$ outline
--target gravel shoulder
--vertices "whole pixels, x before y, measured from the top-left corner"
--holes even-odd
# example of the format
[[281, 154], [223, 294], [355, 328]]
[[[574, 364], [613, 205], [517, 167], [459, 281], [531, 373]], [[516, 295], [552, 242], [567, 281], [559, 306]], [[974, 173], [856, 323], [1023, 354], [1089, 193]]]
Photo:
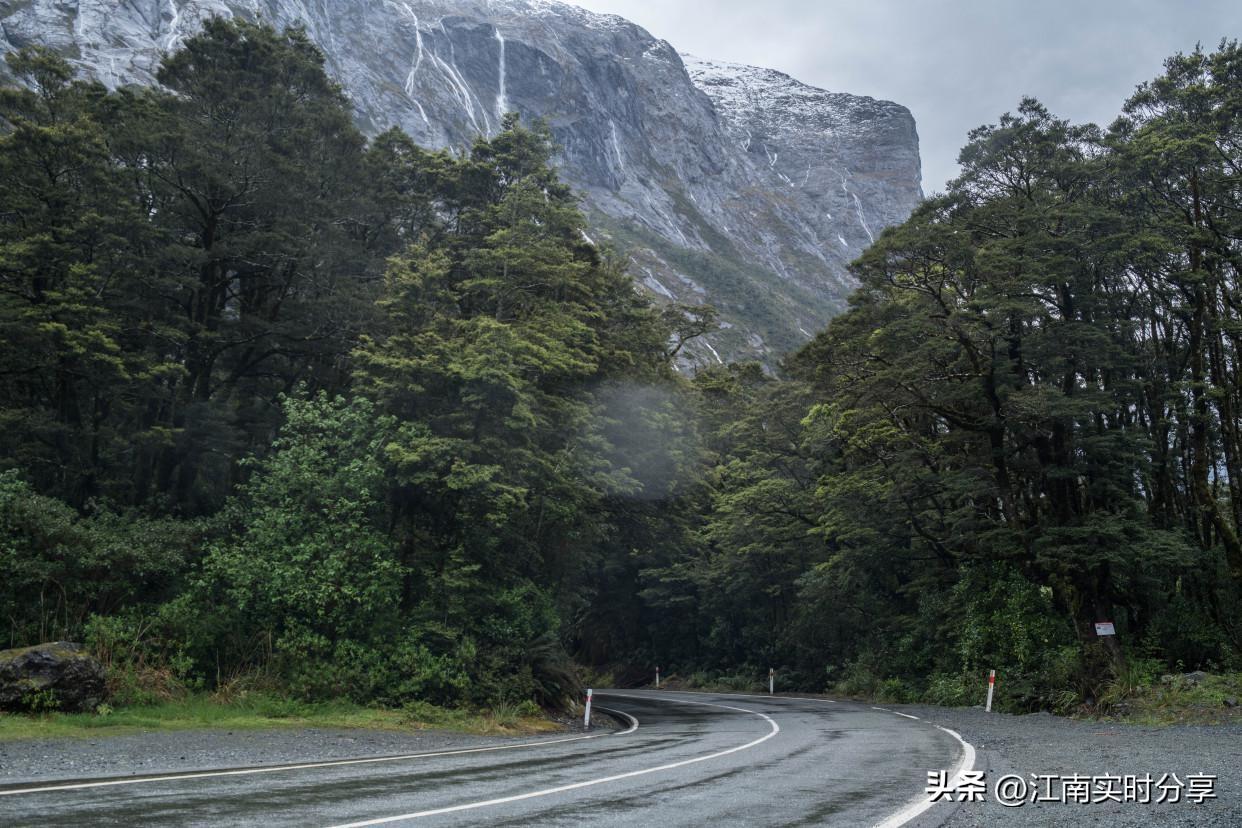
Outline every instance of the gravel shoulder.
[[[47, 780], [75, 780], [103, 777], [187, 772], [191, 771], [356, 758], [533, 742], [575, 735], [574, 730], [519, 736], [482, 736], [435, 730], [397, 731], [332, 728], [276, 728], [232, 731], [211, 730], [153, 731], [86, 739], [51, 739], [0, 741], [0, 786]], [[592, 729], [618, 727], [608, 716], [598, 716]]]
[[[982, 828], [986, 826], [1242, 826], [1242, 725], [1177, 725], [1158, 727], [1070, 719], [1044, 714], [1016, 716], [977, 709], [888, 704], [884, 707], [954, 730], [977, 749], [976, 769], [987, 773], [986, 801], [939, 805], [911, 827]], [[566, 732], [510, 737], [480, 736], [439, 730], [393, 731], [329, 728], [284, 728], [268, 730], [225, 731], [221, 730], [147, 732], [90, 739], [0, 741], [0, 786], [47, 780], [168, 773], [232, 767], [353, 758], [498, 745], [565, 737]], [[1173, 804], [1102, 803], [1096, 804], [1028, 803], [1020, 807], [1004, 807], [995, 800], [995, 783], [1002, 775], [1015, 774], [1029, 780], [1032, 775], [1145, 775], [1158, 779], [1165, 773], [1176, 773], [1184, 782], [1190, 774], [1215, 774], [1215, 798], [1198, 805], [1185, 801]], [[599, 726], [616, 727], [607, 716], [599, 716]]]
[[[1158, 727], [1069, 719], [1047, 714], [1020, 715], [988, 714], [977, 708], [945, 708], [920, 705], [884, 705], [889, 709], [919, 717], [960, 733], [977, 751], [976, 769], [986, 771], [987, 797], [985, 802], [962, 802], [953, 809], [938, 805], [919, 826], [944, 825], [953, 828], [981, 828], [985, 826], [1242, 826], [1242, 725], [1177, 725]], [[1020, 807], [1004, 807], [994, 799], [996, 780], [1007, 774], [1018, 774], [1029, 782], [1031, 775], [1150, 775], [1157, 781], [1165, 773], [1175, 773], [1184, 783], [1190, 774], [1216, 774], [1215, 797], [1197, 805], [1186, 801], [1164, 805], [1108, 802], [1096, 804], [1030, 802]]]

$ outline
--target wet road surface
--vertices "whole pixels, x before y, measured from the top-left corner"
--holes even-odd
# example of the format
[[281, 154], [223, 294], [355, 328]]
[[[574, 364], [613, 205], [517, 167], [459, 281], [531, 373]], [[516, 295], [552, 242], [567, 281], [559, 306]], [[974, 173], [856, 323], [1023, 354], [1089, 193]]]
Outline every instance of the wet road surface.
[[956, 770], [966, 757], [963, 745], [949, 733], [924, 722], [865, 705], [821, 700], [656, 691], [597, 691], [595, 704], [623, 715], [626, 729], [589, 738], [562, 737], [488, 749], [445, 750], [397, 759], [192, 774], [100, 785], [108, 780], [70, 780], [0, 787], [0, 825], [203, 826], [236, 825], [272, 826], [467, 825], [782, 825], [896, 825], [926, 788], [928, 770]]

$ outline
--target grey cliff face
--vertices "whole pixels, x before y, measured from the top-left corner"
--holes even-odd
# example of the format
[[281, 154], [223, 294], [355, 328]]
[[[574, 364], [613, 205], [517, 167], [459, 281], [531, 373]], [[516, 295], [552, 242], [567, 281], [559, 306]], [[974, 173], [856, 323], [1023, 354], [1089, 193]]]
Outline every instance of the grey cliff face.
[[370, 133], [398, 125], [423, 145], [464, 150], [476, 136], [494, 134], [505, 111], [547, 118], [563, 151], [561, 162], [564, 178], [584, 194], [595, 242], [611, 241], [631, 253], [633, 274], [657, 299], [714, 304], [723, 326], [688, 351], [690, 361], [757, 358], [767, 361], [805, 341], [843, 306], [852, 285], [845, 268], [884, 227], [905, 219], [921, 196], [917, 134], [909, 110], [892, 103], [815, 89], [774, 71], [691, 58], [618, 16], [598, 14], [547, 0], [0, 0], [0, 52], [39, 42], [60, 50], [82, 71], [110, 86], [151, 83], [161, 56], [197, 31], [201, 19], [212, 15], [302, 26], [326, 54], [328, 69], [350, 95], [360, 125]]

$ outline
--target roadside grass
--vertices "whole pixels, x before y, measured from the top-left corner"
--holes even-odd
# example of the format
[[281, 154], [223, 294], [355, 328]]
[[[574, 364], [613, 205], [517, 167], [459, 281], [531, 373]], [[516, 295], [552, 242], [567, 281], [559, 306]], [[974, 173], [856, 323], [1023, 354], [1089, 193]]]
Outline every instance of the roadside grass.
[[[1180, 674], [1163, 674], [1160, 665], [1136, 659], [1128, 670], [1108, 684], [1095, 704], [1084, 700], [1081, 691], [1069, 689], [1046, 696], [1040, 709], [1077, 719], [1105, 721], [1144, 726], [1242, 724], [1242, 672], [1225, 672], [1193, 678]], [[948, 707], [982, 707], [986, 688], [976, 677], [935, 676], [924, 692], [904, 681], [850, 673], [828, 688], [832, 696], [877, 704], [925, 704]], [[749, 674], [743, 675], [699, 672], [686, 675], [669, 675], [661, 682], [665, 689], [755, 693], [766, 693], [766, 683]], [[996, 710], [1006, 710], [1003, 697], [998, 694]], [[1031, 712], [1020, 708], [1009, 712]]]
[[1183, 676], [1174, 676], [1168, 681], [1161, 680], [1146, 686], [1135, 688], [1110, 718], [1146, 725], [1242, 723], [1242, 673], [1209, 674], [1197, 682], [1190, 682]]
[[562, 728], [530, 705], [499, 704], [491, 709], [476, 711], [445, 709], [421, 702], [396, 709], [367, 707], [341, 701], [316, 703], [302, 702], [263, 693], [247, 693], [224, 702], [203, 693], [156, 703], [111, 708], [104, 704], [96, 714], [43, 713], [39, 714], [0, 714], [0, 741], [26, 739], [91, 738], [147, 731], [210, 730], [254, 730], [297, 727], [353, 728], [395, 731], [438, 729], [478, 735], [518, 735], [556, 731]]
[[761, 679], [748, 674], [739, 674], [699, 671], [688, 675], [672, 674], [662, 679], [661, 689], [729, 693], [758, 694], [766, 693], [767, 689], [766, 678]]

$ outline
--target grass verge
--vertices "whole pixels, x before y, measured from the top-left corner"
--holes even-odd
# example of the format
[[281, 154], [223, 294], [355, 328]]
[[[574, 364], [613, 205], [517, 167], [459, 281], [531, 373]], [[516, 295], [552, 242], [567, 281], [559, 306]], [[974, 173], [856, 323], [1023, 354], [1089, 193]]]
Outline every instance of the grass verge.
[[1192, 681], [1186, 676], [1168, 676], [1149, 685], [1136, 688], [1121, 702], [1115, 706], [1110, 717], [1145, 725], [1242, 723], [1242, 673], [1209, 674]]
[[251, 730], [298, 727], [358, 728], [395, 731], [438, 729], [481, 735], [517, 735], [556, 731], [562, 726], [520, 705], [501, 705], [486, 711], [449, 710], [420, 702], [400, 709], [368, 708], [347, 702], [307, 703], [257, 693], [224, 702], [206, 695], [193, 695], [182, 699], [111, 709], [104, 705], [97, 714], [46, 713], [34, 715], [0, 714], [0, 741], [27, 739], [90, 738], [150, 731], [198, 730], [202, 729]]

